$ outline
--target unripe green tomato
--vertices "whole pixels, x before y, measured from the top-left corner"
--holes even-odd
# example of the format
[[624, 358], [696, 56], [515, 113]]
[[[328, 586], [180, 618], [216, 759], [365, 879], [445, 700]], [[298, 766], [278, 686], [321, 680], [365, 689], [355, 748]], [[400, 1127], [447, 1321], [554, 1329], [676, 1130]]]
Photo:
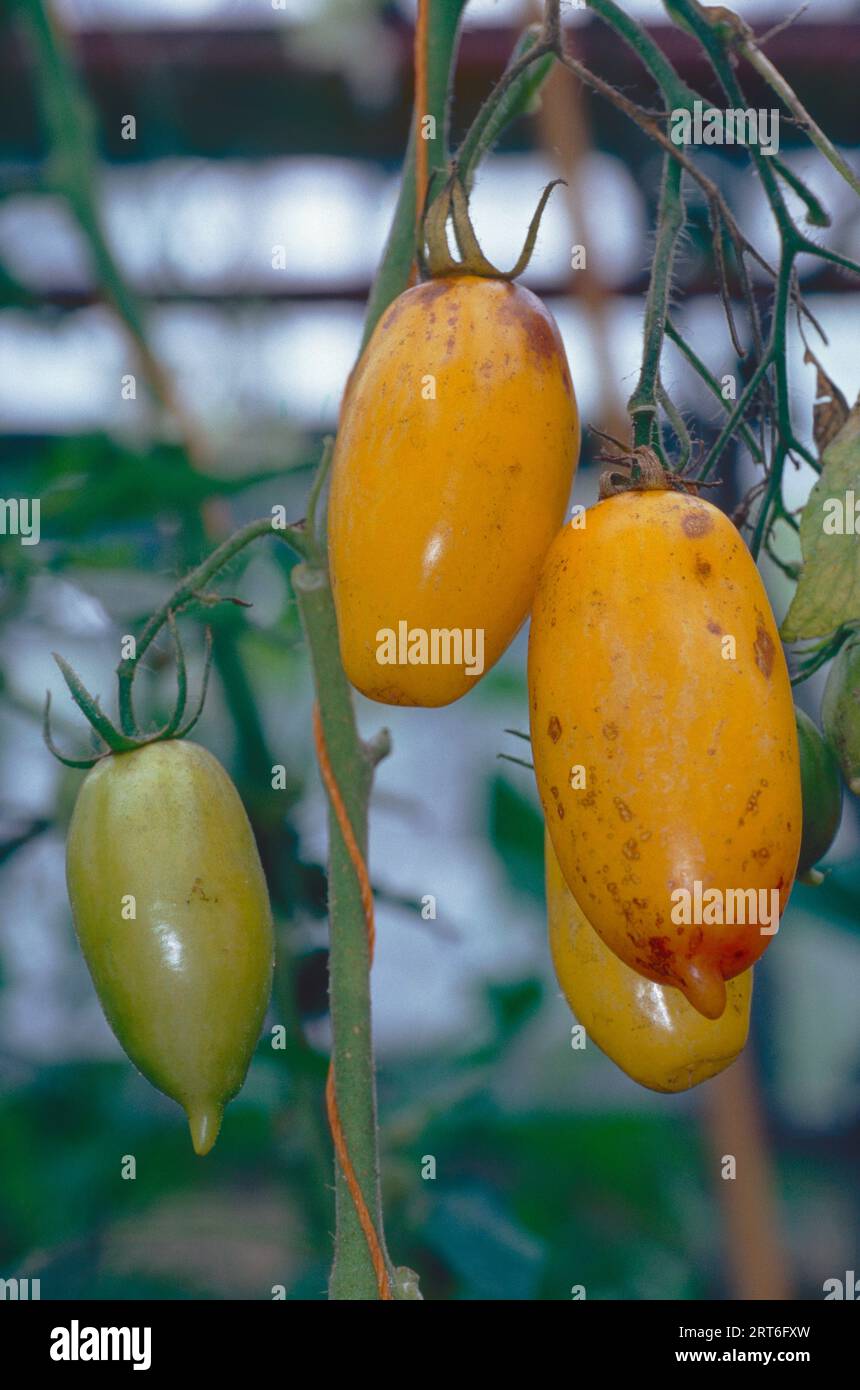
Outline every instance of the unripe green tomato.
[[797, 875], [806, 874], [825, 854], [834, 840], [840, 824], [842, 808], [842, 788], [839, 765], [834, 750], [805, 711], [795, 708], [801, 772], [803, 818], [802, 838]]
[[103, 759], [88, 773], [77, 800], [67, 841], [67, 882], [78, 938], [108, 1022], [128, 1055], [149, 1081], [185, 1108], [196, 1153], [207, 1154], [217, 1138], [224, 1106], [241, 1088], [263, 1023], [271, 988], [274, 946], [268, 893], [251, 826], [234, 785], [218, 761], [202, 747], [185, 741], [164, 741]]
[[832, 662], [824, 690], [821, 707], [822, 726], [835, 751], [844, 777], [851, 791], [860, 796], [860, 632], [845, 644]]

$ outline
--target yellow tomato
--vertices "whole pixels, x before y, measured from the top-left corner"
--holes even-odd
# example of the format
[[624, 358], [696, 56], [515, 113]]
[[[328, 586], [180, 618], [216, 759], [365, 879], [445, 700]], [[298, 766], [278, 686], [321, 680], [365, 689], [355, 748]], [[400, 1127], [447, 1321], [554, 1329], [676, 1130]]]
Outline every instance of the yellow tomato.
[[534, 605], [529, 652], [530, 719], [537, 782], [552, 840], [565, 879], [595, 929], [622, 960], [655, 983], [678, 986], [705, 1017], [718, 1018], [726, 1004], [725, 981], [747, 969], [768, 946], [790, 893], [797, 863], [802, 823], [797, 739], [790, 683], [770, 607], [757, 570], [735, 527], [717, 508], [685, 493], [626, 492], [601, 502], [585, 514], [585, 526], [563, 528], [546, 559]]
[[719, 1020], [707, 1020], [689, 1004], [678, 989], [653, 983], [626, 965], [608, 948], [587, 921], [564, 880], [548, 835], [546, 839], [546, 889], [550, 947], [556, 975], [572, 1012], [591, 1040], [624, 1072], [641, 1085], [660, 1092], [682, 1092], [710, 1078], [729, 1066], [746, 1044], [749, 1025], [753, 972], [751, 968], [729, 982], [727, 1006]]
[[185, 1108], [196, 1153], [206, 1154], [216, 1140], [224, 1106], [240, 1089], [262, 1026], [271, 988], [274, 947], [268, 893], [251, 827], [233, 783], [215, 758], [200, 746], [184, 741], [165, 741], [103, 759], [87, 774], [74, 810], [67, 843], [67, 880], [77, 934], [105, 1015], [125, 1051], [149, 1081]]
[[578, 414], [563, 346], [551, 314], [529, 290], [500, 280], [464, 275], [431, 281], [402, 293], [381, 319], [349, 384], [342, 410], [333, 467], [328, 524], [330, 562], [344, 668], [355, 687], [374, 700], [397, 705], [441, 706], [461, 697], [498, 660], [527, 616], [543, 558], [563, 518], [579, 450]]

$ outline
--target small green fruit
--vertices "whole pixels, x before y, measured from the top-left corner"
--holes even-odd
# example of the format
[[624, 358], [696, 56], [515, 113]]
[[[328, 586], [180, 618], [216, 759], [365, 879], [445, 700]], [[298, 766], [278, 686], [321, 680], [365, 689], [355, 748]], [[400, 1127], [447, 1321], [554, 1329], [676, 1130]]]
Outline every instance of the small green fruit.
[[845, 780], [852, 792], [860, 796], [860, 632], [845, 644], [831, 664], [821, 705], [822, 728], [834, 748]]
[[803, 819], [802, 839], [797, 872], [799, 876], [806, 874], [826, 853], [834, 839], [840, 825], [842, 805], [842, 788], [838, 761], [831, 745], [823, 736], [814, 722], [803, 710], [795, 709], [801, 772]]
[[234, 785], [215, 757], [191, 742], [166, 741], [104, 758], [89, 772], [81, 788], [67, 839], [67, 882], [78, 938], [107, 1020], [125, 1051], [149, 1081], [185, 1108], [196, 1153], [207, 1154], [217, 1138], [224, 1106], [240, 1089], [261, 1030], [272, 984], [273, 932], [268, 893], [251, 827]]

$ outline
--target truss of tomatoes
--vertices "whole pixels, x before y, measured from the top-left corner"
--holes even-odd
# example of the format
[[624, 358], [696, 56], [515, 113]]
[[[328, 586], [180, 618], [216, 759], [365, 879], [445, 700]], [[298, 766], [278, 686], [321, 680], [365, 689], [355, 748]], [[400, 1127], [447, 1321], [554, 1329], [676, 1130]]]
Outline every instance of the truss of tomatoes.
[[[536, 296], [501, 275], [463, 265], [402, 293], [379, 321], [345, 394], [333, 464], [328, 523], [330, 569], [344, 669], [357, 690], [392, 706], [440, 707], [461, 698], [500, 657], [531, 613], [528, 671], [531, 747], [546, 827], [547, 904], [551, 954], [561, 988], [587, 1036], [635, 1081], [662, 1092], [682, 1091], [725, 1069], [743, 1048], [748, 1029], [754, 964], [774, 938], [797, 872], [811, 872], [837, 831], [841, 809], [840, 763], [857, 777], [860, 716], [833, 694], [828, 717], [839, 738], [839, 758], [814, 724], [794, 709], [787, 668], [765, 589], [738, 531], [718, 509], [686, 490], [674, 490], [651, 455], [621, 488], [564, 522], [579, 451], [579, 420], [571, 376], [556, 322]], [[227, 774], [205, 749], [175, 738], [104, 757], [89, 773], [78, 798], [68, 838], [68, 885], [78, 937], [108, 1021], [128, 1054], [150, 1081], [186, 1108], [195, 1150], [202, 1155], [215, 1143], [225, 1103], [240, 1089], [263, 1022], [271, 986], [274, 937], [267, 888], [247, 816]], [[856, 645], [842, 660], [856, 675]]]

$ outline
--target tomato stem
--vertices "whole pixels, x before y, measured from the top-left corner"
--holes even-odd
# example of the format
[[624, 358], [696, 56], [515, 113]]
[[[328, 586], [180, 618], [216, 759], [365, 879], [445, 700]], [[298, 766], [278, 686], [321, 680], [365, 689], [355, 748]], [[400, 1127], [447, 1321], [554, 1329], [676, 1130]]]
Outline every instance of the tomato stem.
[[[381, 1246], [385, 1250], [380, 1192], [375, 1080], [369, 979], [370, 951], [361, 886], [333, 805], [329, 805], [330, 1002], [336, 1099], [344, 1141]], [[351, 691], [340, 660], [336, 617], [327, 568], [306, 563], [293, 568], [292, 580], [310, 656], [328, 759], [361, 855], [366, 863], [368, 805], [374, 767], [391, 748], [387, 731], [381, 731], [369, 745], [358, 736]], [[370, 1252], [340, 1164], [336, 1168], [336, 1220], [335, 1257], [330, 1280], [331, 1299], [377, 1298], [377, 1284]]]

